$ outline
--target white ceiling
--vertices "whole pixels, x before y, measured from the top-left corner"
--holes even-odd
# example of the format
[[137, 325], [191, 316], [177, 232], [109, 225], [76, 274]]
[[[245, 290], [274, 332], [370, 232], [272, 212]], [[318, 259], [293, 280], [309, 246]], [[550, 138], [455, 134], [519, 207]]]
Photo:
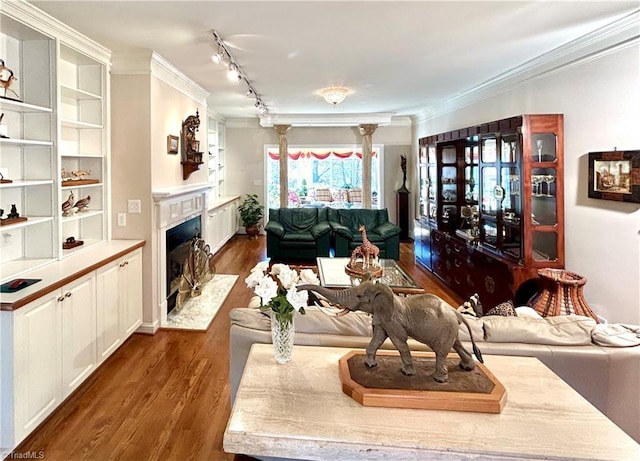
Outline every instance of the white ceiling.
[[[385, 112], [397, 115], [413, 115], [442, 104], [453, 97], [638, 9], [640, 1], [496, 1], [490, 2], [468, 1], [278, 1], [49, 1], [30, 2], [113, 51], [152, 49], [209, 92], [208, 104], [220, 115], [227, 118], [257, 117], [256, 100], [245, 97], [246, 85], [229, 83], [224, 66], [212, 63], [211, 56], [216, 49], [211, 30], [219, 33], [272, 114], [356, 114]], [[330, 106], [317, 93], [320, 88], [336, 84], [348, 86], [354, 93], [338, 106]]]

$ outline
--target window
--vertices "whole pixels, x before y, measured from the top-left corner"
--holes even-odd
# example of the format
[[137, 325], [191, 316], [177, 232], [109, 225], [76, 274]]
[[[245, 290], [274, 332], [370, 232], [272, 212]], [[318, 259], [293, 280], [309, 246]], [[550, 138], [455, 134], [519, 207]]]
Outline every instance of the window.
[[[362, 206], [362, 157], [361, 148], [353, 147], [289, 147], [288, 152], [288, 184], [289, 206], [327, 206], [349, 208]], [[266, 146], [266, 168], [267, 202], [269, 208], [278, 208], [280, 203], [279, 150], [278, 146]], [[380, 168], [383, 146], [373, 146], [372, 151], [372, 207], [377, 208], [382, 207], [381, 173]]]

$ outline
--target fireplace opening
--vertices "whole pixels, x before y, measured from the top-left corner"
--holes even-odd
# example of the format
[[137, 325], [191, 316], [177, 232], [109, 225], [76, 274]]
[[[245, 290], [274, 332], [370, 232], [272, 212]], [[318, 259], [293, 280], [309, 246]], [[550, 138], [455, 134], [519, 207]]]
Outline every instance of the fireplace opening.
[[174, 309], [178, 293], [179, 282], [184, 270], [184, 263], [189, 253], [190, 243], [194, 237], [201, 237], [201, 216], [196, 216], [166, 231], [166, 261], [167, 313]]

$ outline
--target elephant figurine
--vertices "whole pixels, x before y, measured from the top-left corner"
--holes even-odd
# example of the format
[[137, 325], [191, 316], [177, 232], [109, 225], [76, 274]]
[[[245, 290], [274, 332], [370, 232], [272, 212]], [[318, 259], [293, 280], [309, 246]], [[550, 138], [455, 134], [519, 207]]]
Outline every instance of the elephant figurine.
[[358, 310], [372, 314], [373, 336], [366, 349], [365, 365], [369, 367], [377, 366], [376, 353], [388, 336], [399, 351], [403, 365], [401, 371], [406, 375], [414, 375], [416, 372], [407, 342], [409, 336], [431, 348], [436, 356], [435, 371], [432, 376], [437, 382], [443, 383], [448, 381], [447, 356], [453, 348], [461, 358], [459, 366], [468, 372], [475, 368], [475, 363], [471, 355], [463, 346], [458, 337], [459, 324], [464, 323], [469, 331], [474, 353], [479, 361], [483, 362], [481, 353], [475, 343], [469, 325], [462, 315], [440, 298], [432, 294], [425, 294], [403, 297], [396, 296], [386, 284], [365, 281], [359, 285], [348, 289], [335, 290], [320, 286], [307, 284], [298, 286], [298, 290], [307, 290], [319, 294], [343, 310], [332, 315], [340, 316]]

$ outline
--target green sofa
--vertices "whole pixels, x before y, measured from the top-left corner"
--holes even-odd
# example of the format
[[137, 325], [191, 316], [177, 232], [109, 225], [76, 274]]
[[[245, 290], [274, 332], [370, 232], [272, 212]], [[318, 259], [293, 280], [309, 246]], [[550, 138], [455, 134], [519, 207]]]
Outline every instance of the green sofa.
[[400, 256], [399, 246], [401, 229], [389, 221], [387, 209], [328, 209], [328, 218], [331, 225], [334, 241], [335, 257], [349, 257], [354, 249], [363, 243], [361, 233], [358, 229], [362, 223], [365, 227], [368, 239], [380, 249], [379, 258], [399, 260]]
[[328, 221], [326, 208], [280, 208], [278, 209], [269, 209], [269, 220], [265, 228], [267, 239], [267, 256], [276, 261], [301, 260], [314, 261], [316, 257], [321, 256], [328, 257], [330, 252], [331, 234], [331, 227]]

